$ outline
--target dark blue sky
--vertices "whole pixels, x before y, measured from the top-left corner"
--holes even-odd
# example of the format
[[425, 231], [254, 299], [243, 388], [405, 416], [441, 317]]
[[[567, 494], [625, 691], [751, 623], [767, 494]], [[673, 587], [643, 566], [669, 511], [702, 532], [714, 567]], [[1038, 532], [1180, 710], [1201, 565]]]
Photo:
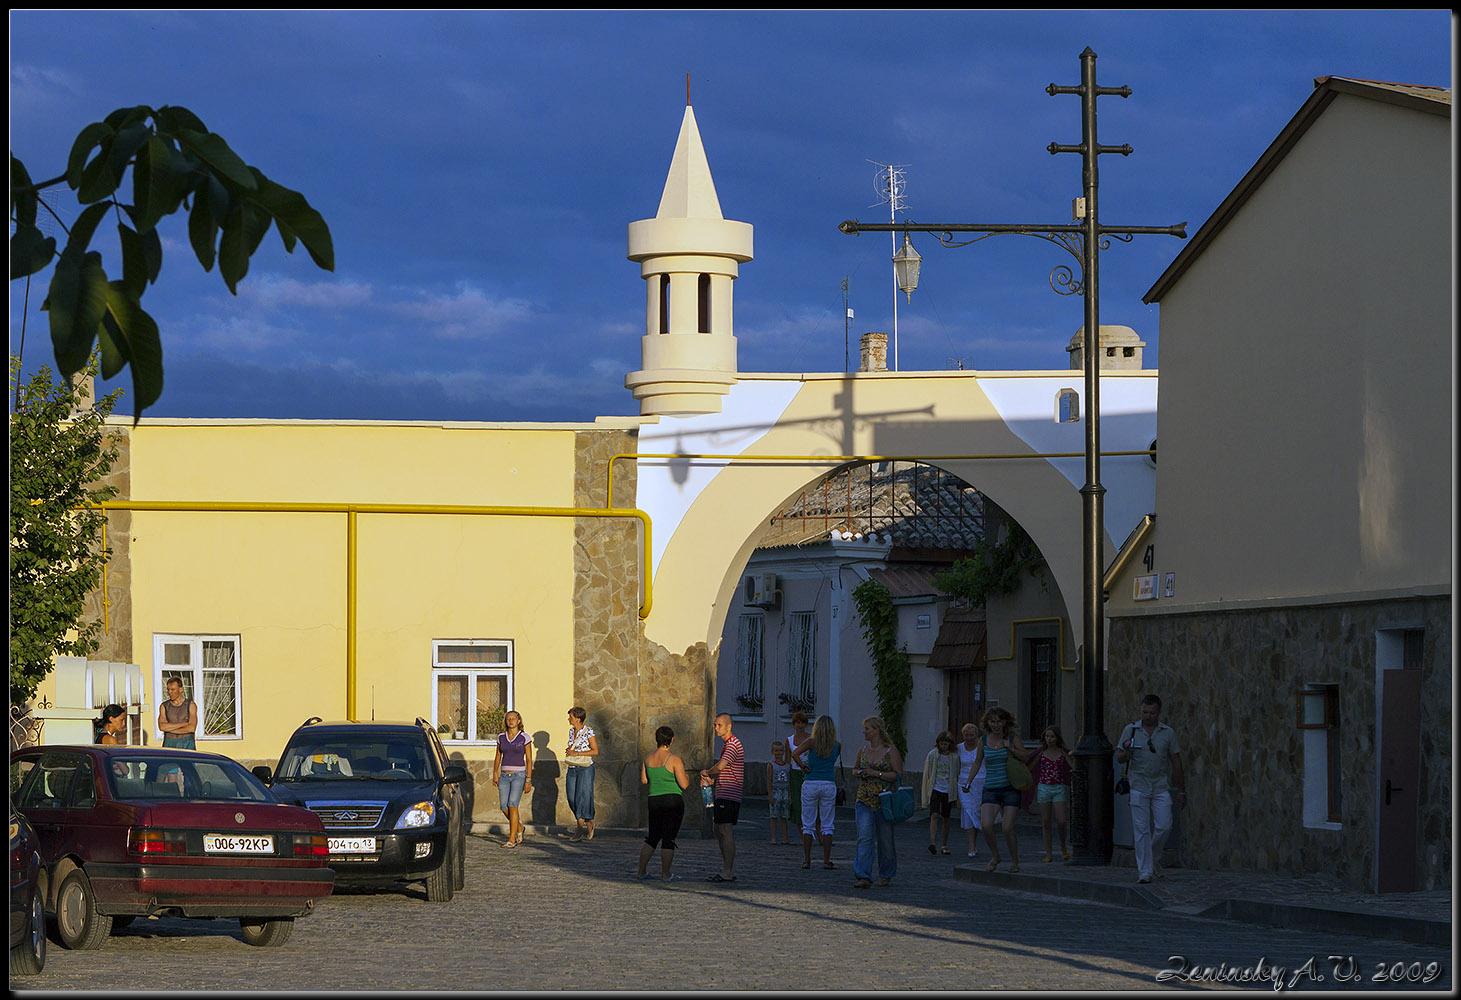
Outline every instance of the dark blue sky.
[[[742, 371], [840, 371], [844, 365], [843, 278], [850, 284], [852, 363], [861, 332], [892, 329], [891, 243], [887, 235], [846, 237], [835, 228], [844, 218], [887, 221], [874, 190], [874, 161], [907, 165], [907, 217], [922, 222], [1065, 223], [1081, 184], [1079, 156], [1048, 154], [1047, 144], [1080, 142], [1079, 98], [1047, 96], [1046, 84], [1078, 84], [1082, 49], [1095, 50], [1101, 86], [1131, 86], [1131, 98], [1101, 98], [1099, 141], [1136, 152], [1101, 158], [1101, 219], [1108, 224], [1165, 225], [1185, 220], [1194, 233], [1326, 75], [1450, 86], [1453, 31], [1449, 12], [495, 13], [10, 12], [10, 147], [36, 178], [62, 173], [71, 141], [85, 124], [130, 104], [183, 104], [270, 177], [305, 194], [332, 227], [338, 268], [330, 275], [268, 236], [236, 298], [193, 260], [180, 219], [164, 224], [164, 272], [143, 300], [163, 329], [167, 382], [155, 416], [482, 420], [579, 420], [638, 411], [622, 377], [638, 367], [645, 297], [637, 266], [624, 259], [626, 224], [655, 214], [683, 111], [686, 78], [725, 216], [754, 225], [756, 256], [736, 283], [736, 330]], [[957, 251], [924, 238], [921, 288], [898, 311], [900, 369], [1064, 369], [1066, 345], [1081, 322], [1081, 300], [1052, 293], [1049, 272], [1069, 259], [1063, 251], [1030, 237], [997, 237]], [[1141, 237], [1102, 256], [1102, 322], [1134, 326], [1159, 366], [1158, 308], [1140, 300], [1182, 244], [1171, 237]], [[49, 337], [33, 286], [24, 349], [27, 369], [49, 360]], [[11, 354], [19, 348], [22, 282], [11, 283]]]

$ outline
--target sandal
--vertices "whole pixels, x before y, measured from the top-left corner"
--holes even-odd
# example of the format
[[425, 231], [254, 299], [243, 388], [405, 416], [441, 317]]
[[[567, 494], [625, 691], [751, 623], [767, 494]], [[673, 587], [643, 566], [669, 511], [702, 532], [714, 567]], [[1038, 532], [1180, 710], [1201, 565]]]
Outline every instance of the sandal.
[[1067, 861], [1071, 860], [1072, 856], [1071, 852], [1067, 849], [1062, 849], [1062, 860]]
[[1047, 853], [1041, 859], [1042, 863], [1050, 863], [1052, 860], [1052, 855]]
[[646, 872], [646, 873], [638, 875], [637, 879], [642, 881], [647, 880], [655, 876], [650, 873]]
[[1012, 864], [1008, 870], [1011, 873], [1017, 873], [1021, 871], [1021, 870], [1018, 864]]
[[663, 882], [668, 883], [681, 881], [681, 876], [678, 874], [671, 874], [671, 875], [662, 879]]
[[828, 860], [829, 861], [825, 861], [823, 867], [827, 870], [831, 870], [836, 869], [837, 866], [832, 861]]
[[941, 848], [941, 854], [946, 855], [950, 855], [950, 850], [945, 846]]
[[514, 841], [511, 840], [504, 842], [500, 845], [503, 848], [508, 849], [515, 848], [518, 844]]
[[801, 869], [810, 869], [811, 864], [809, 860], [802, 862]]
[[931, 855], [937, 854], [937, 849], [934, 844], [930, 843], [928, 846], [928, 850]]
[[995, 872], [1001, 862], [1001, 858], [994, 858], [987, 863], [984, 870], [987, 872]]

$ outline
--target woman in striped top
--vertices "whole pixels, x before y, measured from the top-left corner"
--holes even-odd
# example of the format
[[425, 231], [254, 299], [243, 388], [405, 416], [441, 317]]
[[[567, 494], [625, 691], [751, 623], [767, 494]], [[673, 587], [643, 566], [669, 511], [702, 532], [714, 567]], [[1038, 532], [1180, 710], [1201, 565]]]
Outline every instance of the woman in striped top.
[[1010, 872], [1019, 872], [1018, 850], [1014, 824], [1021, 802], [1021, 792], [1010, 784], [1006, 764], [1011, 753], [1023, 764], [1033, 754], [1027, 753], [1017, 733], [1018, 723], [1013, 714], [1003, 707], [994, 707], [985, 713], [982, 723], [983, 732], [972, 770], [977, 773], [982, 763], [986, 770], [981, 809], [981, 827], [993, 857], [984, 870], [994, 872], [1002, 861], [995, 835], [995, 824], [998, 819], [1003, 829], [1011, 860]]

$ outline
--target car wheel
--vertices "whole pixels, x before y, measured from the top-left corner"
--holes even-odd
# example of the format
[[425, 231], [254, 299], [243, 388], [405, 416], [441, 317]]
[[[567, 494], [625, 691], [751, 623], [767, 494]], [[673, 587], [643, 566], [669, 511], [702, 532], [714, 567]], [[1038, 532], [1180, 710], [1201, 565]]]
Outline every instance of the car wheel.
[[46, 916], [42, 896], [38, 886], [33, 886], [27, 917], [25, 937], [10, 952], [9, 970], [12, 976], [40, 974], [44, 966], [46, 950]]
[[457, 852], [453, 849], [451, 837], [447, 837], [445, 855], [440, 865], [426, 878], [426, 887], [428, 902], [446, 902], [452, 899], [454, 892], [454, 872], [456, 865], [454, 856]]
[[250, 945], [262, 947], [275, 947], [283, 945], [290, 937], [294, 924], [294, 917], [263, 919], [240, 918], [243, 940]]
[[56, 898], [56, 920], [58, 935], [62, 944], [71, 950], [92, 950], [101, 947], [110, 934], [112, 918], [97, 912], [93, 891], [84, 872], [78, 869], [73, 871], [63, 880]]

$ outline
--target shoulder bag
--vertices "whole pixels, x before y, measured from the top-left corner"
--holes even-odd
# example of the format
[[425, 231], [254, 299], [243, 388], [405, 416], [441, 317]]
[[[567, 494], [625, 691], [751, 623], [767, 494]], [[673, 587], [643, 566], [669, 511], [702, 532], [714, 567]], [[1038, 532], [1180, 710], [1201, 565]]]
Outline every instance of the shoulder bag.
[[1031, 773], [1025, 764], [1020, 761], [1014, 756], [1012, 748], [1009, 748], [1006, 760], [1006, 772], [1012, 787], [1018, 790], [1024, 790], [1030, 788], [1033, 783], [1033, 779]]
[[909, 818], [914, 810], [914, 806], [912, 790], [906, 787], [899, 787], [891, 791], [882, 792], [879, 796], [882, 814], [885, 819], [892, 823], [899, 823]]

